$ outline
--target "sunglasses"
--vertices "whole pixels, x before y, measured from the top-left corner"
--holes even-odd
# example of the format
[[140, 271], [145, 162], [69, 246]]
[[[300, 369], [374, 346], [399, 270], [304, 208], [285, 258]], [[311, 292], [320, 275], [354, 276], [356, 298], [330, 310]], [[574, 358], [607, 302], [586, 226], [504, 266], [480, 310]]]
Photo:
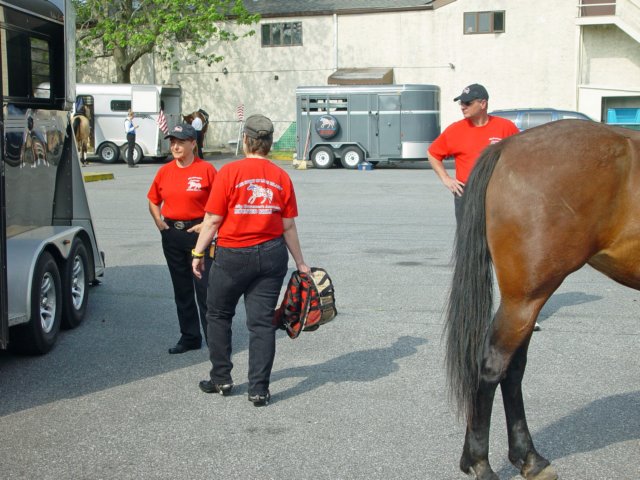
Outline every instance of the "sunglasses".
[[475, 99], [467, 102], [461, 101], [457, 102], [459, 103], [459, 105], [467, 107], [471, 106], [474, 102], [478, 102], [483, 100], [481, 99]]

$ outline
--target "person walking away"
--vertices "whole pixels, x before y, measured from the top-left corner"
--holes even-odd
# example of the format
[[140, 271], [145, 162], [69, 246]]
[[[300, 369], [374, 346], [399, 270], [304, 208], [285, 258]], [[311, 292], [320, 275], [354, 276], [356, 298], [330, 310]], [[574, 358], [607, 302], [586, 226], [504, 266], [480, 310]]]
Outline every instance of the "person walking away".
[[137, 168], [137, 166], [134, 162], [134, 152], [136, 140], [136, 130], [140, 125], [134, 125], [133, 118], [134, 120], [134, 112], [130, 109], [128, 113], [127, 119], [125, 119], [124, 126], [128, 145], [127, 150], [127, 156], [126, 158], [129, 168]]
[[232, 360], [231, 325], [239, 299], [244, 296], [246, 323], [249, 333], [248, 399], [256, 406], [266, 406], [270, 400], [270, 377], [275, 355], [275, 337], [274, 312], [288, 267], [288, 249], [299, 271], [309, 273], [310, 269], [304, 260], [299, 241], [295, 220], [298, 213], [294, 187], [287, 173], [267, 159], [273, 140], [273, 123], [263, 115], [253, 115], [246, 120], [243, 137], [243, 148], [246, 158], [222, 166], [216, 178], [211, 195], [205, 207], [206, 214], [193, 255], [193, 271], [196, 276], [203, 275], [203, 259], [212, 238], [218, 233], [217, 246], [209, 277], [207, 320], [211, 368], [210, 379], [201, 381], [198, 385], [203, 392], [229, 395], [234, 385], [231, 374], [233, 365]]
[[195, 113], [191, 124], [195, 130], [197, 135], [196, 140], [198, 155], [200, 158], [204, 158], [203, 153], [203, 139], [202, 135], [203, 123], [202, 119]]
[[[466, 87], [454, 100], [459, 103], [464, 118], [451, 124], [435, 140], [429, 147], [427, 154], [431, 166], [444, 185], [454, 196], [456, 223], [459, 224], [461, 220], [461, 209], [464, 187], [479, 155], [487, 146], [519, 132], [518, 128], [510, 120], [495, 116], [488, 115], [488, 105], [489, 95], [485, 87], [479, 84], [473, 84]], [[455, 178], [450, 177], [443, 164], [443, 160], [448, 157], [453, 157], [455, 162]]]
[[[195, 155], [196, 132], [191, 125], [181, 124], [175, 126], [165, 138], [169, 138], [173, 160], [159, 169], [148, 192], [149, 210], [161, 235], [162, 246], [171, 277], [181, 336], [175, 346], [169, 349], [169, 354], [181, 354], [191, 350], [201, 348], [202, 341], [201, 326], [206, 341], [207, 336], [206, 311], [207, 277], [199, 278], [193, 276], [191, 263], [192, 251], [196, 244], [205, 212], [204, 208], [211, 191], [217, 171], [213, 166]], [[207, 271], [211, 264], [211, 258], [207, 255], [203, 262]]]

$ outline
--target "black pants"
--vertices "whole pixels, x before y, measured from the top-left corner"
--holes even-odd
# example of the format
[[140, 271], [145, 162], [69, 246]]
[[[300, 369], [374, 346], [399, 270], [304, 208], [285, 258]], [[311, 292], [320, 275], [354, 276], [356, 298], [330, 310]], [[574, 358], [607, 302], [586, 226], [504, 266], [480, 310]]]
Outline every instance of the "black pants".
[[207, 328], [206, 321], [207, 274], [212, 262], [207, 252], [205, 259], [205, 273], [200, 281], [192, 274], [192, 250], [196, 245], [198, 234], [194, 232], [190, 233], [185, 230], [178, 230], [174, 228], [170, 228], [161, 232], [163, 250], [171, 276], [181, 335], [178, 343], [189, 347], [194, 346], [200, 346], [202, 342], [201, 327], [206, 339]]
[[136, 136], [134, 133], [127, 133], [127, 141], [128, 145], [127, 152], [127, 156], [126, 160], [129, 166], [134, 164], [134, 151]]
[[242, 248], [228, 248], [218, 247], [210, 273], [207, 303], [207, 316], [210, 359], [212, 364], [211, 378], [214, 383], [221, 384], [232, 383], [231, 371], [233, 366], [231, 359], [232, 347], [232, 322], [239, 299], [244, 295], [246, 315], [246, 324], [249, 331], [249, 362], [248, 375], [250, 395], [266, 394], [269, 388], [270, 377], [275, 355], [275, 336], [276, 328], [273, 324], [274, 312], [288, 267], [288, 253], [282, 237], [255, 246]]

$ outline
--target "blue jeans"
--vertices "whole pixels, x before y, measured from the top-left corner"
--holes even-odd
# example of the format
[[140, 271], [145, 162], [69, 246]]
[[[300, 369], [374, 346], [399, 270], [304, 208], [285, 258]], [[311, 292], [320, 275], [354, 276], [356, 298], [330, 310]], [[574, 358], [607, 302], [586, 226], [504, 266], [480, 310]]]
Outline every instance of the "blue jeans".
[[207, 301], [207, 325], [209, 350], [212, 367], [210, 374], [212, 381], [217, 384], [227, 384], [232, 383], [231, 373], [233, 366], [231, 359], [232, 347], [232, 322], [239, 299], [244, 295], [246, 315], [246, 324], [249, 331], [249, 362], [248, 375], [250, 395], [265, 395], [269, 389], [270, 377], [275, 355], [275, 336], [276, 328], [273, 324], [274, 312], [288, 267], [288, 253], [283, 238], [280, 237], [255, 246], [240, 248], [232, 248], [218, 247], [209, 276], [209, 283]]

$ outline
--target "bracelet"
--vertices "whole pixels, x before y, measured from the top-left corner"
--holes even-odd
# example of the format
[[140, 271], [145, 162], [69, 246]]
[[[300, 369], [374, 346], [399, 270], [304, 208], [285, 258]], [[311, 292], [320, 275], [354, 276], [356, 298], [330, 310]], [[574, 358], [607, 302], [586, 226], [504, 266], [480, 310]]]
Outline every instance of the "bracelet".
[[206, 255], [203, 253], [197, 253], [195, 249], [192, 249], [192, 257], [198, 259], [202, 258]]

